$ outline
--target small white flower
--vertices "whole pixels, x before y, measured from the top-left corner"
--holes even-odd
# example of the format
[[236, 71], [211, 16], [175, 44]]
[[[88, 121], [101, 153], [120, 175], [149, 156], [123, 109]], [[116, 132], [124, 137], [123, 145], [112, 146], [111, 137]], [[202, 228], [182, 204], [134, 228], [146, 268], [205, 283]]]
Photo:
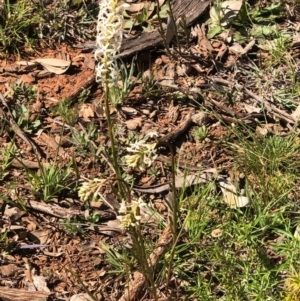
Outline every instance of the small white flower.
[[150, 132], [146, 134], [146, 136], [151, 138], [158, 137], [159, 136], [157, 132], [155, 131], [151, 132]]
[[93, 179], [82, 183], [81, 187], [79, 189], [78, 194], [81, 200], [86, 201], [92, 196], [92, 198], [96, 198], [99, 190], [104, 184], [107, 181], [104, 179], [95, 178]]
[[122, 200], [119, 210], [119, 213], [122, 214], [126, 214], [127, 212], [127, 208], [125, 200]]

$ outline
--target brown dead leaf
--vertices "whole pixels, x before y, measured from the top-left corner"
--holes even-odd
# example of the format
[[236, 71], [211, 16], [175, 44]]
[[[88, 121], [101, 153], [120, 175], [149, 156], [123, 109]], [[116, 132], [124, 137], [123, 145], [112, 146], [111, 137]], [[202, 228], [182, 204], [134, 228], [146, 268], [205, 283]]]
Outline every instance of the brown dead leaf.
[[96, 69], [95, 68], [95, 61], [94, 57], [92, 53], [83, 53], [76, 57], [77, 58], [83, 58], [83, 65], [88, 68], [92, 70]]
[[43, 245], [47, 243], [49, 236], [51, 232], [49, 229], [44, 229], [46, 230], [35, 230], [28, 233], [28, 237], [33, 241], [37, 240], [39, 244], [43, 244]]
[[37, 225], [28, 217], [24, 217], [23, 216], [22, 221], [27, 223], [27, 227], [26, 225], [27, 230], [31, 232], [32, 231], [36, 230]]
[[6, 206], [4, 213], [4, 216], [6, 216], [10, 218], [12, 222], [13, 221], [17, 220], [21, 217], [27, 213], [16, 207], [12, 207]]
[[89, 117], [93, 118], [94, 116], [94, 112], [93, 108], [91, 104], [82, 104], [78, 113], [78, 116], [83, 118], [86, 121], [90, 121]]
[[236, 43], [233, 43], [233, 45], [229, 47], [229, 52], [233, 52], [237, 54], [242, 54], [244, 52], [244, 48], [238, 43], [234, 42]]
[[142, 124], [142, 119], [143, 118], [139, 117], [137, 118], [136, 118], [125, 121], [126, 127], [130, 130], [138, 130], [136, 129], [141, 128]]
[[223, 57], [227, 51], [228, 49], [225, 43], [222, 43], [222, 44], [215, 59], [219, 61], [221, 61]]
[[0, 274], [2, 274], [2, 276], [9, 277], [13, 276], [20, 268], [17, 265], [13, 264], [10, 264], [6, 265], [0, 266]]
[[198, 37], [198, 44], [199, 48], [198, 52], [206, 58], [208, 57], [213, 50], [213, 48], [210, 42], [207, 38], [205, 32], [205, 25], [202, 25], [200, 28], [200, 25], [198, 25], [193, 28], [192, 33], [193, 35]]
[[254, 113], [259, 113], [261, 112], [261, 108], [256, 107], [246, 104], [244, 104], [244, 107], [245, 109], [249, 114]]

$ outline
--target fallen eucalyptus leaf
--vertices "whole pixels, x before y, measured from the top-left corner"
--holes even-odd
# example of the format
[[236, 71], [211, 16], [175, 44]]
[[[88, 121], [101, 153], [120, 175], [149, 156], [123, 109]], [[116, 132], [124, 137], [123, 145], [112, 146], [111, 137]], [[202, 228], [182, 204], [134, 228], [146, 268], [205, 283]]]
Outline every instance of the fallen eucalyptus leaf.
[[35, 59], [35, 61], [42, 65], [44, 68], [50, 72], [57, 74], [62, 74], [66, 72], [69, 68], [71, 65], [71, 61], [61, 60], [63, 59], [51, 58], [42, 58], [40, 59]]
[[21, 61], [17, 62], [18, 65], [25, 66], [32, 66], [30, 67], [36, 66], [39, 64], [43, 66], [47, 71], [57, 74], [62, 74], [66, 72], [69, 68], [71, 65], [71, 61], [61, 60], [63, 59], [51, 58], [39, 58], [41, 59], [37, 59], [30, 61]]
[[127, 7], [126, 6], [125, 10], [131, 13], [138, 13], [145, 7], [145, 3], [132, 3]]

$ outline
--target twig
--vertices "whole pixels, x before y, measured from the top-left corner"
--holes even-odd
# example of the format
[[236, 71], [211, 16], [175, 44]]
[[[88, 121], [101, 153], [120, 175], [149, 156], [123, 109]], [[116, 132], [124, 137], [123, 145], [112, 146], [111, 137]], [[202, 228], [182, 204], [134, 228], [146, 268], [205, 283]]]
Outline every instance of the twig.
[[41, 152], [40, 151], [36, 145], [31, 141], [21, 129], [15, 121], [8, 105], [2, 93], [0, 91], [0, 99], [5, 108], [7, 109], [7, 113], [0, 108], [0, 110], [2, 114], [7, 116], [10, 124], [13, 130], [16, 134], [18, 136], [23, 140], [29, 145], [31, 150], [34, 149], [35, 152], [41, 156], [42, 156]]
[[297, 121], [294, 117], [287, 113], [282, 110], [279, 109], [275, 106], [269, 103], [262, 98], [257, 95], [243, 86], [243, 85], [237, 83], [233, 83], [227, 80], [221, 78], [215, 77], [210, 78], [216, 83], [223, 84], [229, 86], [233, 86], [237, 89], [242, 90], [251, 97], [258, 101], [264, 105], [269, 114], [273, 113], [276, 117], [288, 123], [294, 124]]
[[[59, 206], [48, 203], [39, 202], [32, 200], [27, 200], [26, 202], [25, 200], [25, 205], [29, 210], [29, 208], [46, 214], [52, 216], [65, 219], [68, 218], [73, 218], [77, 216], [84, 216], [84, 211], [82, 211], [75, 209], [67, 208], [63, 208]], [[101, 216], [101, 220], [113, 219], [115, 218], [115, 214], [106, 210], [105, 211], [99, 210], [97, 210], [97, 213]]]
[[94, 73], [88, 77], [81, 85], [79, 89], [75, 90], [70, 96], [69, 94], [69, 99], [73, 101], [77, 98], [78, 98], [80, 94], [81, 94], [84, 89], [87, 89], [95, 84], [96, 82], [95, 74]]
[[[50, 165], [50, 163], [37, 162], [24, 159], [12, 159], [12, 161], [9, 161], [7, 165], [19, 168], [23, 168], [24, 166], [31, 169], [39, 169], [41, 165], [46, 168], [48, 168]], [[4, 161], [5, 159], [5, 157], [4, 156], [0, 156], [0, 161]]]
[[159, 139], [157, 146], [164, 145], [167, 143], [174, 142], [176, 139], [178, 137], [188, 130], [192, 124], [192, 121], [191, 114], [188, 114], [184, 121], [173, 131]]

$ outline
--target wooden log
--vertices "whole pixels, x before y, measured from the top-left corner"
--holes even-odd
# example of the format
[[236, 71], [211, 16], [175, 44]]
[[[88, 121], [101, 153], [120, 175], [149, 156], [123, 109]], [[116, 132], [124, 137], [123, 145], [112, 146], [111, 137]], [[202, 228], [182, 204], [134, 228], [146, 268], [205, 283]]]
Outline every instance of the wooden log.
[[[160, 33], [156, 30], [152, 32], [146, 32], [136, 37], [124, 39], [121, 47], [119, 57], [124, 57], [132, 55], [137, 52], [145, 50], [163, 43], [163, 39]], [[202, 1], [200, 0], [175, 0], [174, 3], [173, 13], [175, 20], [184, 15], [186, 18], [186, 22], [188, 26], [189, 26], [199, 18], [210, 4], [211, 0]]]

